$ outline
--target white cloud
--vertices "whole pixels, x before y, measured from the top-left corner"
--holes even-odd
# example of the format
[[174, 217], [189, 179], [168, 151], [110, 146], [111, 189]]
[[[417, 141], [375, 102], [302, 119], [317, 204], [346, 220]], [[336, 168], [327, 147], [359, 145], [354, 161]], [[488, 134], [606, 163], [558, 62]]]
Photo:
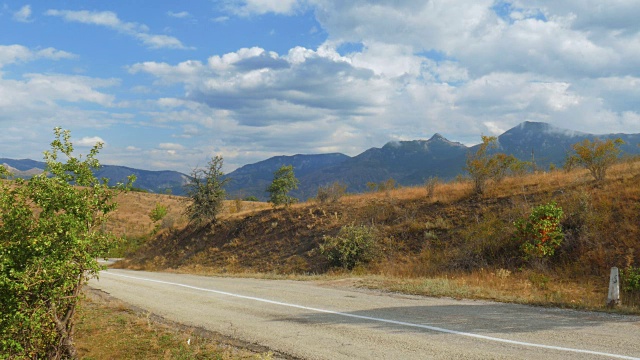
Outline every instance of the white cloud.
[[118, 18], [116, 13], [109, 11], [95, 12], [83, 10], [79, 11], [63, 10], [58, 10], [52, 9], [45, 12], [45, 15], [61, 17], [66, 21], [83, 23], [107, 27], [140, 40], [146, 46], [153, 49], [165, 48], [174, 49], [187, 49], [178, 38], [165, 35], [150, 34], [149, 29], [146, 25], [130, 22], [124, 22]]
[[91, 137], [84, 137], [78, 140], [73, 141], [74, 144], [81, 147], [92, 147], [96, 145], [98, 143], [102, 143], [104, 147], [105, 145], [106, 147], [106, 143], [101, 137], [95, 136]]
[[189, 12], [185, 11], [175, 12], [169, 11], [168, 10], [167, 15], [171, 17], [178, 18], [182, 19], [191, 17], [191, 15]]
[[160, 143], [158, 146], [159, 149], [164, 150], [174, 150], [172, 151], [179, 150], [183, 150], [184, 148], [184, 146], [176, 143]]
[[55, 60], [76, 58], [76, 56], [70, 53], [52, 48], [48, 48], [37, 50], [33, 50], [21, 45], [0, 45], [0, 68], [6, 65], [18, 62], [25, 62], [40, 59], [46, 59]]
[[255, 14], [259, 15], [267, 13], [283, 14], [288, 15], [293, 13], [300, 5], [298, 0], [234, 0], [229, 4], [227, 6], [227, 10], [239, 15], [246, 16]]
[[13, 14], [13, 19], [20, 22], [30, 22], [32, 21], [31, 17], [32, 13], [31, 6], [29, 5], [24, 5], [22, 8]]

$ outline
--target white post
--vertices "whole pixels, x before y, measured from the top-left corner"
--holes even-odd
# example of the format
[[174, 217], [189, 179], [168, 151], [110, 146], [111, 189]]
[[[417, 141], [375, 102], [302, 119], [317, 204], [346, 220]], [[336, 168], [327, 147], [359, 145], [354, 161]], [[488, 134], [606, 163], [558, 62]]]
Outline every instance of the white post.
[[619, 304], [620, 299], [619, 294], [619, 271], [617, 267], [611, 268], [609, 290], [607, 304], [608, 307], [614, 307]]

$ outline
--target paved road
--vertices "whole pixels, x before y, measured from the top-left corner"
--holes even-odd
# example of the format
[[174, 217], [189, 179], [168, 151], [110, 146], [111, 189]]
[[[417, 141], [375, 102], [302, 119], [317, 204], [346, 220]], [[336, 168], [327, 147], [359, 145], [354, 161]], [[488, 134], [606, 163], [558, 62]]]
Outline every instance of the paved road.
[[261, 345], [295, 358], [308, 359], [603, 359], [609, 358], [640, 359], [640, 317], [552, 309], [478, 301], [468, 301], [400, 295], [348, 288], [333, 288], [310, 282], [283, 281], [206, 277], [166, 273], [140, 272], [110, 269], [101, 273], [99, 280], [91, 280], [90, 285], [126, 302], [176, 322], [201, 327], [241, 340]]

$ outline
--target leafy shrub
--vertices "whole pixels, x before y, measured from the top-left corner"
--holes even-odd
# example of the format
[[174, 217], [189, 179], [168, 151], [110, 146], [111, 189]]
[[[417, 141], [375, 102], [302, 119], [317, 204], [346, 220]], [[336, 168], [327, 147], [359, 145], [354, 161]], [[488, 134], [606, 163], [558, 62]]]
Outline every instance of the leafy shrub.
[[621, 271], [621, 282], [623, 287], [623, 291], [631, 293], [640, 293], [640, 268], [631, 266], [630, 266], [625, 269]]
[[156, 204], [156, 206], [151, 211], [149, 215], [150, 219], [154, 222], [157, 222], [161, 220], [166, 216], [168, 212], [168, 208], [165, 206], [161, 204]]
[[244, 198], [243, 201], [253, 202], [257, 202], [260, 200], [255, 196], [248, 196]]
[[525, 259], [536, 258], [540, 259], [550, 257], [554, 255], [556, 249], [560, 247], [564, 236], [560, 222], [563, 212], [562, 208], [558, 206], [554, 201], [548, 204], [535, 207], [527, 219], [519, 219], [514, 224], [516, 227], [516, 238], [522, 242], [521, 248], [525, 254]]
[[222, 211], [224, 201], [226, 194], [224, 187], [230, 180], [230, 178], [225, 178], [222, 170], [223, 164], [223, 158], [220, 156], [215, 156], [209, 161], [207, 169], [201, 169], [197, 168], [192, 171], [189, 183], [185, 186], [189, 203], [185, 210], [185, 212], [190, 221], [197, 222], [211, 221], [215, 222], [218, 214]]
[[316, 198], [319, 202], [324, 203], [335, 203], [345, 194], [347, 186], [337, 181], [329, 185], [319, 187]]
[[[96, 144], [84, 158], [74, 156], [69, 132], [55, 128], [55, 139], [51, 144], [52, 151], [45, 151], [45, 158], [47, 174], [38, 174], [28, 181], [19, 179], [11, 184], [0, 184], [0, 358], [19, 359], [45, 359], [78, 358], [73, 339], [74, 316], [82, 286], [102, 268], [95, 258], [105, 255], [117, 242], [116, 237], [99, 230], [108, 213], [116, 209], [115, 197], [120, 190], [127, 190], [123, 184], [118, 190], [109, 188], [107, 179], [99, 181], [92, 172], [100, 166], [96, 157], [102, 144]], [[58, 162], [59, 157], [67, 158], [66, 163]], [[129, 186], [135, 178], [130, 177]]]
[[325, 236], [324, 241], [320, 246], [320, 252], [325, 255], [332, 265], [344, 268], [350, 270], [358, 265], [365, 264], [373, 260], [379, 255], [378, 232], [374, 227], [350, 225], [341, 228], [338, 234], [334, 237]]

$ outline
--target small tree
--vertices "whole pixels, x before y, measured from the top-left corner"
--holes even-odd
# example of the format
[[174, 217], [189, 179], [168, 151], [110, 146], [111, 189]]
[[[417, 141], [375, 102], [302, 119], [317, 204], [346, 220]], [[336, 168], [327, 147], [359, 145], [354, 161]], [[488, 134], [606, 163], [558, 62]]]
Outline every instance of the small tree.
[[589, 170], [596, 182], [601, 182], [605, 179], [608, 168], [616, 162], [621, 151], [619, 147], [625, 143], [621, 138], [609, 139], [603, 141], [597, 138], [592, 141], [587, 138], [581, 142], [572, 145], [575, 154], [568, 157], [564, 168], [570, 169], [577, 164]]
[[[47, 174], [36, 175], [29, 181], [18, 179], [10, 184], [0, 184], [0, 358], [19, 358], [44, 359], [77, 358], [77, 353], [73, 343], [74, 317], [82, 286], [103, 268], [95, 260], [115, 245], [117, 238], [99, 229], [107, 215], [116, 208], [115, 195], [129, 188], [135, 177], [130, 177], [127, 185], [121, 185], [116, 189], [109, 188], [107, 179], [97, 180], [92, 172], [100, 166], [96, 157], [103, 144], [96, 144], [85, 158], [73, 156], [73, 148], [69, 132], [55, 128], [55, 139], [51, 144], [52, 150], [44, 153]], [[58, 160], [59, 156], [67, 158], [65, 164]], [[6, 173], [6, 169], [0, 167], [0, 173]]]
[[223, 158], [220, 156], [214, 156], [208, 163], [208, 167], [204, 169], [197, 168], [192, 171], [190, 181], [186, 186], [187, 200], [190, 202], [184, 211], [190, 221], [200, 223], [200, 222], [209, 221], [215, 222], [218, 214], [221, 212], [226, 194], [224, 187], [229, 181], [229, 178], [223, 178], [224, 174], [222, 170], [223, 164]]
[[488, 155], [488, 151], [496, 146], [495, 143], [498, 139], [495, 137], [482, 136], [482, 142], [475, 154], [469, 154], [467, 157], [465, 170], [468, 172], [474, 184], [474, 190], [476, 194], [482, 194], [484, 191], [486, 186], [486, 182], [491, 178], [494, 173], [493, 164], [495, 161]]
[[279, 205], [283, 205], [286, 207], [298, 201], [297, 199], [288, 195], [290, 191], [298, 188], [299, 181], [295, 177], [292, 165], [284, 166], [284, 165], [274, 173], [274, 177], [272, 182], [267, 189], [270, 194], [269, 201], [275, 207]]

